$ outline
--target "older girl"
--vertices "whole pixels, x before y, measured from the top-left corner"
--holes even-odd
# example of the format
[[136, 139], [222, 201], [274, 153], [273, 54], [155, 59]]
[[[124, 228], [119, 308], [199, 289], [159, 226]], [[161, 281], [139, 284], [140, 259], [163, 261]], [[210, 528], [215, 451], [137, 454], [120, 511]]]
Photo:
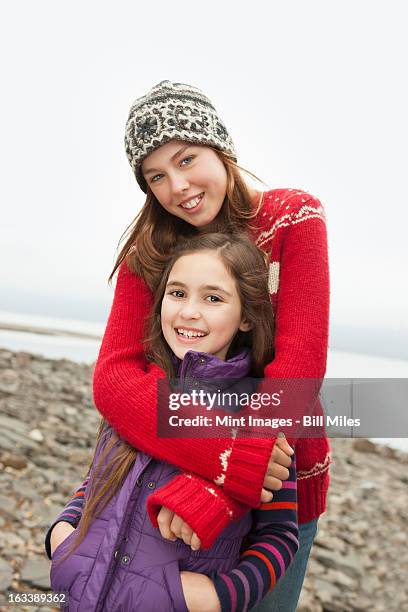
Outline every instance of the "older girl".
[[[146, 194], [145, 204], [131, 227], [112, 274], [119, 269], [114, 300], [94, 374], [94, 397], [97, 408], [116, 431], [133, 446], [155, 457], [198, 474], [193, 480], [183, 473], [176, 476], [156, 493], [156, 515], [161, 505], [170, 510], [161, 525], [162, 533], [172, 532], [190, 542], [195, 532], [203, 545], [210, 545], [229, 522], [225, 507], [225, 496], [253, 507], [258, 506], [266, 474], [272, 481], [268, 488], [279, 488], [279, 460], [269, 461], [277, 439], [250, 441], [239, 436], [227, 446], [224, 439], [192, 440], [160, 438], [157, 434], [157, 383], [164, 374], [161, 368], [147, 361], [142, 342], [144, 326], [151, 310], [154, 279], [174, 245], [182, 239], [204, 231], [235, 230], [246, 231], [257, 245], [269, 254], [269, 291], [275, 314], [275, 355], [265, 369], [265, 376], [272, 378], [324, 378], [328, 336], [329, 283], [325, 218], [321, 203], [314, 197], [297, 189], [274, 189], [261, 193], [247, 186], [237, 165], [234, 145], [226, 128], [210, 100], [199, 90], [188, 85], [163, 81], [132, 105], [126, 128], [126, 152], [140, 187]], [[322, 439], [299, 439], [296, 445], [300, 534], [300, 548], [290, 569], [259, 610], [295, 610], [319, 516], [326, 508], [330, 458], [328, 440]], [[73, 501], [68, 504], [71, 522], [75, 525], [81, 515], [81, 487]], [[213, 496], [208, 490], [208, 480], [222, 487], [224, 496]], [[191, 528], [186, 531], [175, 515]]]

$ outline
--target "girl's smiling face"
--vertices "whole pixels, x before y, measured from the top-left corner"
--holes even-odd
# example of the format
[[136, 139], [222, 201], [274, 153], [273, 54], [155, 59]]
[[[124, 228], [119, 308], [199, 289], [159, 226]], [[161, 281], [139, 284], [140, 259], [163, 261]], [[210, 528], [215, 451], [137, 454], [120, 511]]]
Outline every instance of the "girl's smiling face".
[[223, 204], [227, 187], [227, 173], [224, 165], [213, 149], [207, 146], [195, 145], [181, 141], [170, 141], [154, 151], [143, 161], [142, 168], [143, 175], [149, 188], [165, 210], [198, 228], [202, 228], [210, 224], [218, 214]]
[[225, 360], [229, 347], [238, 330], [247, 331], [252, 327], [242, 317], [240, 299], [235, 281], [224, 265], [220, 257], [213, 251], [203, 251], [181, 256], [175, 263], [170, 272], [161, 307], [161, 322], [163, 334], [166, 341], [176, 356], [182, 359], [188, 350], [204, 352]]

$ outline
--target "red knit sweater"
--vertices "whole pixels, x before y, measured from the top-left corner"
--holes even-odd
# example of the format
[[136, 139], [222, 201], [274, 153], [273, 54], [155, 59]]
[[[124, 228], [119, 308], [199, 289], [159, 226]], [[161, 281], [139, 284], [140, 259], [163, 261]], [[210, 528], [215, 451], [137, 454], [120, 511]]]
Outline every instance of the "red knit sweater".
[[[132, 445], [158, 459], [177, 465], [188, 472], [177, 477], [149, 497], [149, 512], [154, 523], [159, 508], [164, 505], [176, 512], [196, 531], [204, 547], [211, 545], [226, 525], [251, 507], [258, 507], [264, 477], [275, 439], [213, 439], [160, 438], [157, 434], [157, 382], [166, 375], [157, 365], [146, 363], [142, 345], [144, 325], [152, 304], [152, 294], [143, 280], [132, 273], [124, 262], [119, 271], [113, 304], [94, 373], [94, 401], [100, 412], [118, 433]], [[259, 247], [270, 253], [269, 289], [275, 312], [275, 359], [265, 367], [265, 376], [272, 378], [322, 378], [325, 372], [328, 336], [329, 284], [326, 229], [324, 211], [319, 201], [305, 192], [292, 189], [274, 189], [264, 194], [263, 205], [257, 216], [253, 237]], [[327, 438], [319, 439], [298, 439], [296, 446], [298, 485], [298, 507], [300, 523], [315, 519], [325, 510], [329, 476], [330, 453]]]

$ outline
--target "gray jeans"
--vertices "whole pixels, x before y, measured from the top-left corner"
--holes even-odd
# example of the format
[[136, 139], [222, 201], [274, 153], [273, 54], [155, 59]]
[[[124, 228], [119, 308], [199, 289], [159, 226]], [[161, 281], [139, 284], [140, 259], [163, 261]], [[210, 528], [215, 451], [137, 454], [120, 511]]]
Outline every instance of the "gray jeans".
[[299, 526], [299, 549], [292, 564], [282, 579], [279, 580], [272, 592], [265, 597], [259, 605], [253, 608], [251, 612], [295, 612], [301, 591], [313, 542], [317, 532], [317, 519]]

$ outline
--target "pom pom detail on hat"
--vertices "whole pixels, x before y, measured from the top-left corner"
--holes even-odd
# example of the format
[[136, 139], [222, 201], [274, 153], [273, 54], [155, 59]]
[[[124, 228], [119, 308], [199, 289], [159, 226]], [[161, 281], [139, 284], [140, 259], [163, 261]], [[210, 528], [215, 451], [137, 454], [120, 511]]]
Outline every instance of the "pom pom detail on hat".
[[152, 152], [164, 144], [172, 140], [179, 140], [201, 145], [211, 146], [224, 152], [236, 161], [236, 152], [232, 139], [212, 103], [201, 90], [193, 86], [181, 83], [176, 83], [166, 80], [157, 84], [145, 95], [135, 100], [131, 107], [125, 130], [125, 148], [128, 159], [142, 190], [147, 191], [146, 183], [141, 171], [142, 162]]

